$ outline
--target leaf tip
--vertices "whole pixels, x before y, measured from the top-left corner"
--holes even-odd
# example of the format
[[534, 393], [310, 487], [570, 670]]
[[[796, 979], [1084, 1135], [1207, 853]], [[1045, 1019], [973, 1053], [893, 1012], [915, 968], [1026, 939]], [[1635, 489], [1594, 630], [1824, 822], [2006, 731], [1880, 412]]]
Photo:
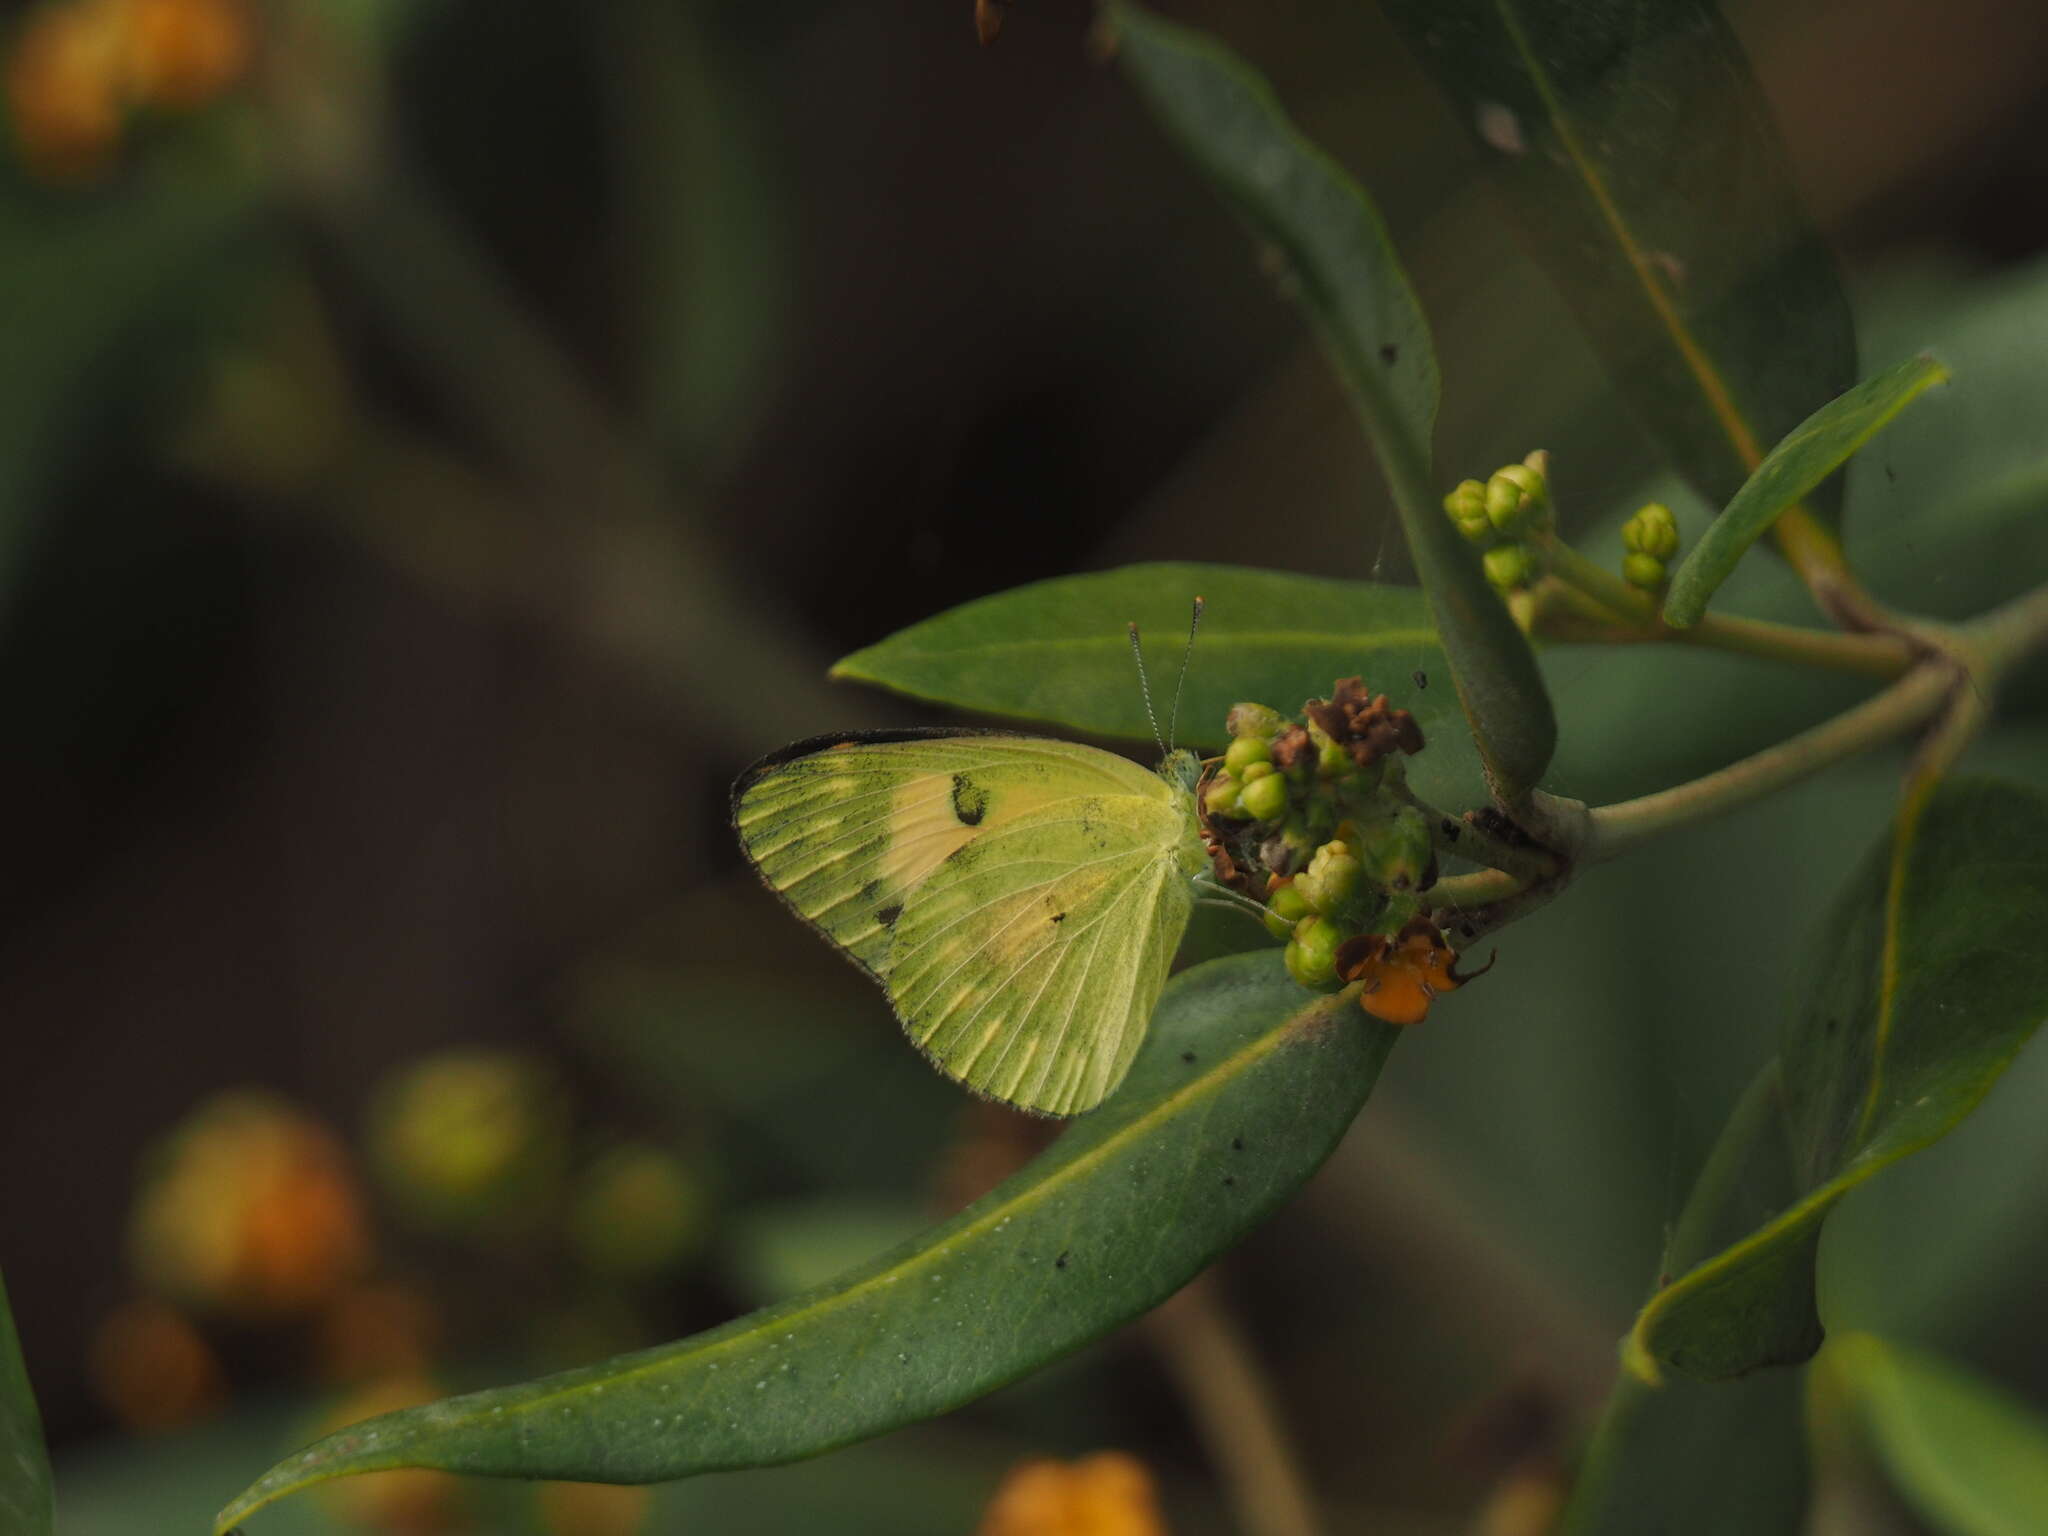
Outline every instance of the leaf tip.
[[1645, 1317], [1639, 1316], [1637, 1322], [1622, 1342], [1620, 1353], [1624, 1369], [1644, 1385], [1653, 1388], [1661, 1388], [1664, 1383], [1661, 1365], [1645, 1342]]

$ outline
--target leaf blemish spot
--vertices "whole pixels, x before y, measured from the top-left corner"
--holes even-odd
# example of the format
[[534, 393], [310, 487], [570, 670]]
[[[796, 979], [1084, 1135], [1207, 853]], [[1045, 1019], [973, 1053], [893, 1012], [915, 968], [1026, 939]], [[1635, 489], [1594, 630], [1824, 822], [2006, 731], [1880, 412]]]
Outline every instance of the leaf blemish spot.
[[1391, 366], [1398, 360], [1399, 354], [1398, 346], [1392, 342], [1385, 342], [1378, 347], [1378, 354], [1383, 364]]
[[1184, 1050], [1181, 1054], [1181, 1060], [1186, 1064], [1193, 1064], [1197, 1061], [1196, 1053], [1191, 1050]]
[[1233, 1150], [1240, 1152], [1245, 1151], [1245, 1143], [1242, 1137], [1233, 1138], [1231, 1145]]
[[1068, 1251], [1062, 1251], [1056, 1258], [1054, 1262], [1054, 1268], [1064, 1270], [1068, 1265], [1070, 1255]]

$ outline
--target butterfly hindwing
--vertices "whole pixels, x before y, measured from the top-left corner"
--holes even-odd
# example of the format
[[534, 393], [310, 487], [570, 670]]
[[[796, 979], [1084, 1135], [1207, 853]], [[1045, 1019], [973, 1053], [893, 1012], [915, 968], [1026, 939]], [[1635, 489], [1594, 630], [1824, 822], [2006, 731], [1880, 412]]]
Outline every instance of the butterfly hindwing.
[[951, 1075], [994, 1097], [1050, 1113], [1071, 1114], [1096, 1104], [1120, 1081], [1140, 1041], [1192, 904], [1188, 883], [1177, 865], [1161, 855], [1173, 845], [1174, 805], [1087, 796], [1045, 807], [969, 843], [936, 870], [899, 920], [890, 959], [889, 990], [913, 1040]]
[[982, 1092], [1045, 1113], [1071, 1114], [1093, 1106], [1119, 1082], [1139, 1042], [1193, 904], [1186, 878], [1201, 862], [1187, 790], [1110, 753], [1053, 740], [995, 733], [899, 733], [803, 742], [749, 771], [735, 790], [735, 821], [744, 846], [772, 889], [883, 983], [912, 1037], [943, 1070]]

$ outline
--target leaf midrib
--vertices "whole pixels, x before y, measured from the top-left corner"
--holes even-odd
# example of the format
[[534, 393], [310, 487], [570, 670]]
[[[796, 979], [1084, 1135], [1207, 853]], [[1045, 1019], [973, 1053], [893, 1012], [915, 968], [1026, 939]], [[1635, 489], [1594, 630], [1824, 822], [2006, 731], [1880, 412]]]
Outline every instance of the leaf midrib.
[[[1212, 630], [1207, 637], [1210, 648], [1235, 643], [1282, 649], [1325, 649], [1336, 646], [1388, 647], [1419, 644], [1440, 645], [1440, 636], [1432, 629], [1325, 631], [1284, 630], [1280, 631]], [[885, 643], [875, 650], [887, 649], [892, 660], [920, 660], [943, 659], [962, 655], [1120, 647], [1123, 642], [1100, 636], [1073, 636], [1001, 640], [936, 648], [914, 648]], [[868, 652], [858, 652], [830, 669], [835, 676], [863, 676], [852, 664]]]
[[1700, 347], [1660, 283], [1595, 165], [1588, 157], [1572, 123], [1534, 51], [1511, 0], [1496, 0], [1496, 10], [1507, 30], [1565, 150], [1634, 272], [1654, 311], [1687, 366], [1746, 471], [1755, 471], [1764, 456], [1757, 440], [1724, 380]]
[[[1315, 999], [1222, 1060], [1213, 1069], [1167, 1095], [1148, 1110], [1062, 1166], [1017, 1201], [996, 1205], [940, 1243], [916, 1251], [902, 1262], [811, 1301], [795, 1300], [786, 1308], [767, 1312], [752, 1327], [706, 1343], [682, 1356], [665, 1355], [626, 1370], [606, 1372], [601, 1379], [608, 1385], [625, 1382], [744, 1343], [764, 1330], [823, 1313], [891, 1283], [891, 1278], [914, 1272], [919, 1264], [942, 1257], [955, 1243], [977, 1235], [1068, 1184], [1075, 1175], [1102, 1162], [1134, 1138], [1248, 1071], [1304, 1029], [1314, 1018], [1330, 1014], [1355, 997], [1361, 986], [1355, 983], [1337, 994]], [[218, 1527], [223, 1529], [283, 1497], [323, 1480], [324, 1462], [306, 1467], [307, 1474], [266, 1488], [266, 1477], [222, 1512]], [[503, 1421], [552, 1405], [581, 1391], [598, 1378], [594, 1376], [515, 1403], [493, 1405], [492, 1419]], [[467, 1413], [435, 1425], [436, 1433], [486, 1421]], [[380, 1460], [356, 1465], [355, 1471], [372, 1471], [417, 1463]], [[393, 1444], [385, 1455], [403, 1457], [403, 1446]]]

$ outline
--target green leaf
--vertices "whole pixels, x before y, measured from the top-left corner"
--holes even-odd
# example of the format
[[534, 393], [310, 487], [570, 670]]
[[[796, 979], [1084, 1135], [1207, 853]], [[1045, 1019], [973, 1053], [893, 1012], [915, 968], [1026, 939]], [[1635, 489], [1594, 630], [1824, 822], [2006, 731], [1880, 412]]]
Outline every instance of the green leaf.
[[0, 1280], [0, 1530], [25, 1536], [48, 1536], [54, 1522], [51, 1472], [37, 1408], [22, 1356], [3, 1280]]
[[[1800, 1382], [1789, 1373], [1773, 1373], [1733, 1386], [1681, 1381], [1653, 1387], [1626, 1372], [1612, 1392], [1576, 1482], [1562, 1530], [1563, 1536], [1628, 1536], [1649, 1528], [1670, 1536], [1729, 1531], [1794, 1536], [1803, 1528], [1808, 1478]], [[1745, 1092], [1705, 1164], [1662, 1258], [1664, 1274], [1681, 1273], [1747, 1231], [1757, 1217], [1796, 1196], [1797, 1184], [1783, 1127], [1783, 1086], [1777, 1062], [1771, 1062]]]
[[281, 1496], [340, 1475], [408, 1466], [499, 1476], [638, 1482], [796, 1460], [951, 1410], [1072, 1350], [1159, 1303], [1263, 1220], [1326, 1158], [1368, 1095], [1398, 1031], [1363, 1016], [1352, 992], [1312, 999], [1290, 981], [1271, 952], [1210, 962], [1171, 983], [1125, 1088], [1028, 1167], [968, 1210], [826, 1288], [689, 1339], [583, 1369], [366, 1420], [277, 1465], [220, 1516], [223, 1530]]
[[1441, 685], [1449, 670], [1418, 589], [1194, 563], [1156, 563], [1040, 581], [960, 605], [841, 660], [831, 674], [956, 708], [1049, 723], [1092, 734], [1151, 742], [1152, 734], [1124, 626], [1135, 620], [1147, 642], [1147, 665], [1164, 719], [1194, 596], [1205, 597], [1205, 613], [1185, 677], [1176, 734], [1188, 744], [1217, 749], [1227, 742], [1224, 719], [1232, 703], [1251, 699], [1291, 713], [1307, 698], [1327, 696], [1336, 678], [1355, 673], [1414, 713], [1430, 746], [1417, 764], [1436, 767], [1464, 756], [1464, 735], [1453, 691]]
[[1200, 34], [1162, 21], [1133, 4], [1107, 6], [1121, 62], [1161, 125], [1259, 238], [1270, 243], [1288, 263], [1322, 345], [1371, 439], [1391, 491], [1475, 742], [1497, 789], [1510, 797], [1536, 785], [1549, 761], [1557, 740], [1551, 705], [1528, 643], [1485, 578], [1476, 552], [1442, 514], [1429, 456], [1440, 385], [1429, 330], [1376, 207], [1339, 165], [1294, 130], [1267, 83], [1222, 47]]
[[[1775, 441], [1856, 380], [1855, 330], [1831, 257], [1799, 204], [1779, 138], [1741, 47], [1713, 0], [1594, 0], [1540, 5], [1530, 0], [1388, 0], [1387, 12], [1459, 107], [1535, 256], [1561, 290], [1608, 369], [1681, 470], [1713, 505], [1725, 505]], [[1829, 526], [1839, 522], [1839, 488], [1831, 486], [1816, 509]]]
[[1885, 1167], [1938, 1139], [1970, 1113], [2048, 1013], [2048, 951], [2038, 939], [2048, 920], [2048, 795], [1994, 780], [1943, 782], [1920, 804], [1908, 800], [1893, 834], [1865, 863], [1837, 903], [1817, 941], [1818, 977], [1782, 1044], [1784, 1091], [1800, 1192], [1747, 1232], [1667, 1285], [1642, 1309], [1624, 1348], [1627, 1362], [1645, 1380], [1657, 1380], [1664, 1365], [1709, 1381], [1810, 1357], [1819, 1340], [1812, 1265], [1822, 1221], [1837, 1199]]
[[1785, 510], [1819, 486], [1926, 389], [1949, 379], [1948, 369], [1930, 357], [1920, 355], [1867, 380], [1822, 407], [1775, 446], [1697, 542], [1674, 575], [1664, 609], [1665, 622], [1683, 629], [1699, 622], [1709, 601], [1756, 538], [1765, 533]]
[[2048, 1418], [1972, 1373], [1938, 1357], [1864, 1334], [1850, 1334], [1835, 1338], [1823, 1359], [1831, 1382], [1851, 1407], [1898, 1489], [1933, 1530], [1947, 1536], [2032, 1536], [2048, 1517]]

